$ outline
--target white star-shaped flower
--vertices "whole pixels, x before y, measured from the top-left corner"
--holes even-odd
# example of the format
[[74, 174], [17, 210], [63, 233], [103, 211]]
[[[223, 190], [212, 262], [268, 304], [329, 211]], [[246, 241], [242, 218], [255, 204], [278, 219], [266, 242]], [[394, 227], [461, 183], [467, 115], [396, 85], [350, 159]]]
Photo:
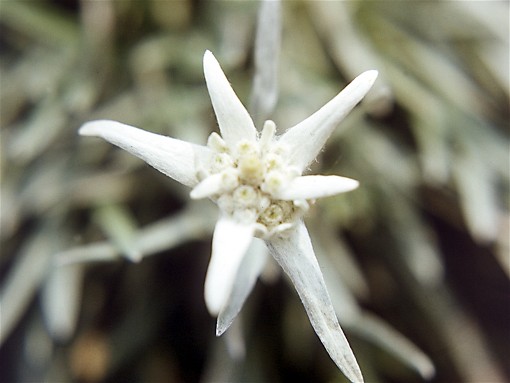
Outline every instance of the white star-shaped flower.
[[[276, 125], [271, 121], [266, 121], [261, 132], [257, 131], [249, 114], [231, 87], [219, 64], [211, 52], [206, 51], [203, 64], [206, 82], [221, 134], [210, 134], [206, 147], [144, 131], [115, 121], [103, 120], [87, 122], [78, 130], [82, 136], [98, 136], [132, 153], [171, 178], [192, 188], [190, 195], [193, 199], [210, 198], [219, 206], [220, 215], [213, 234], [212, 253], [205, 281], [205, 301], [210, 314], [219, 316], [217, 334], [223, 333], [238, 313], [258, 274], [253, 271], [253, 262], [242, 262], [245, 255], [257, 254], [258, 238], [264, 240], [271, 254], [291, 279], [304, 305], [313, 327], [332, 359], [351, 381], [363, 381], [362, 376], [352, 351], [340, 327], [329, 297], [308, 233], [302, 219], [313, 200], [353, 190], [358, 186], [358, 181], [338, 176], [302, 175], [307, 166], [314, 160], [336, 126], [367, 93], [377, 77], [377, 71], [365, 71], [335, 97], [315, 113], [280, 136], [275, 135]], [[233, 286], [239, 286], [242, 291], [234, 291]]]

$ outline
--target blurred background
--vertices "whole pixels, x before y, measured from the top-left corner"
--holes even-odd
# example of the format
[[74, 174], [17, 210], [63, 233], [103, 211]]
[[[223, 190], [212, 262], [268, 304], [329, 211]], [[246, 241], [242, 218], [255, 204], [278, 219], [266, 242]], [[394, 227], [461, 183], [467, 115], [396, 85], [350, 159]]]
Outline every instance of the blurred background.
[[[202, 57], [206, 48], [214, 52], [242, 101], [248, 106], [254, 71], [253, 49], [260, 2], [187, 0], [44, 0], [30, 1], [2, 0], [0, 4], [0, 119], [1, 131], [0, 382], [346, 382], [314, 333], [293, 286], [269, 264], [238, 318], [224, 336], [215, 338], [215, 320], [206, 312], [203, 287], [216, 211], [212, 203], [189, 200], [188, 190], [130, 155], [101, 140], [78, 137], [77, 130], [84, 121], [101, 118], [118, 120], [147, 130], [202, 144], [216, 125], [202, 73]], [[362, 186], [354, 192], [318, 201], [306, 220], [337, 314], [368, 382], [502, 382], [510, 380], [509, 189], [509, 3], [505, 1], [283, 1], [278, 104], [271, 117], [282, 131], [310, 115], [365, 69], [378, 69], [381, 76], [365, 101], [342, 122], [314, 167], [323, 174], [338, 174], [358, 179]]]

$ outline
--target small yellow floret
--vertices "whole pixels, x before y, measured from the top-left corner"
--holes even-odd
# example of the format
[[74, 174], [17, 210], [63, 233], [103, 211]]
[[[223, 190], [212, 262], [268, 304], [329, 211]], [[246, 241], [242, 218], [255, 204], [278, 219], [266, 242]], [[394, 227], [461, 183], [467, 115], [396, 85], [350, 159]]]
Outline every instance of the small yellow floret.
[[257, 155], [248, 155], [242, 157], [239, 161], [239, 165], [240, 175], [242, 179], [251, 184], [257, 185], [263, 180], [264, 176], [264, 168], [260, 159]]

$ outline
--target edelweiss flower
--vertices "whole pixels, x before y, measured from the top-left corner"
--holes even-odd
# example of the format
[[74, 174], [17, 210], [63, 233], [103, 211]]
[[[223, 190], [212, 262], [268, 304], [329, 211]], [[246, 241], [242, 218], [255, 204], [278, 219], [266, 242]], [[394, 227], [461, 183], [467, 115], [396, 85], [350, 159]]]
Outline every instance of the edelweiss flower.
[[315, 199], [353, 190], [358, 186], [358, 181], [338, 176], [301, 175], [316, 157], [335, 127], [369, 90], [377, 77], [377, 71], [367, 71], [358, 77], [333, 99], [310, 117], [278, 136], [274, 122], [267, 120], [259, 134], [251, 117], [236, 95], [212, 53], [207, 50], [204, 56], [204, 70], [206, 82], [221, 134], [210, 134], [206, 147], [147, 132], [118, 122], [103, 120], [88, 122], [80, 128], [80, 135], [101, 137], [139, 157], [158, 170], [177, 181], [192, 188], [190, 195], [193, 199], [210, 198], [219, 206], [220, 215], [213, 234], [212, 253], [205, 281], [205, 301], [211, 315], [231, 316], [218, 322], [217, 335], [224, 332], [240, 309], [247, 293], [238, 299], [231, 299], [243, 257], [258, 238], [264, 240], [272, 255], [290, 277], [303, 303], [314, 329], [333, 360], [351, 381], [363, 381], [362, 376], [353, 354], [338, 323], [302, 217]]

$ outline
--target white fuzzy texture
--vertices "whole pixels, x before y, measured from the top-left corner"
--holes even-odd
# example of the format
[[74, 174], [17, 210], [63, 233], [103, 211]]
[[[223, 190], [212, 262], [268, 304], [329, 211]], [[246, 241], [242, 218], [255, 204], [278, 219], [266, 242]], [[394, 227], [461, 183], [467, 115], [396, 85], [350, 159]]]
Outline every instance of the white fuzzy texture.
[[313, 175], [297, 177], [289, 182], [286, 188], [277, 193], [277, 198], [284, 200], [292, 200], [313, 199], [322, 198], [350, 191], [355, 189], [359, 186], [359, 182], [349, 178], [338, 176], [330, 176]]
[[150, 165], [171, 178], [187, 186], [192, 187], [197, 184], [196, 169], [197, 162], [203, 161], [208, 155], [210, 151], [207, 147], [168, 137], [145, 131], [141, 129], [125, 124], [119, 122], [108, 120], [96, 120], [84, 124], [79, 130], [79, 134], [83, 136], [93, 136], [100, 137], [117, 146], [140, 158]]
[[[314, 160], [337, 125], [370, 89], [377, 76], [377, 71], [367, 71], [359, 76], [333, 99], [311, 116], [289, 130], [279, 138], [275, 137], [276, 125], [267, 120], [259, 137], [251, 117], [233, 90], [213, 54], [206, 50], [203, 61], [205, 78], [221, 134], [212, 133], [206, 147], [147, 132], [118, 122], [103, 120], [85, 123], [80, 130], [81, 135], [101, 137], [139, 157], [158, 170], [179, 182], [193, 188], [190, 195], [192, 199], [210, 198], [217, 203], [221, 212], [214, 231], [211, 257], [206, 276], [204, 295], [207, 308], [212, 315], [218, 316], [217, 335], [221, 335], [231, 324], [250, 292], [265, 263], [265, 252], [256, 236], [264, 239], [274, 257], [291, 279], [302, 301], [313, 327], [332, 359], [352, 382], [362, 382], [363, 378], [351, 349], [339, 325], [308, 235], [301, 218], [309, 208], [308, 200], [326, 197], [352, 190], [359, 186], [357, 181], [340, 176], [300, 175], [310, 162]], [[260, 105], [260, 110], [270, 109], [271, 105]]]
[[325, 347], [333, 361], [352, 382], [363, 382], [363, 377], [351, 348], [339, 324], [332, 304], [306, 228], [302, 222], [292, 231], [290, 237], [284, 239], [276, 238], [269, 241], [268, 245], [273, 256], [289, 277], [296, 289], [316, 333]]
[[255, 238], [246, 253], [240, 266], [229, 298], [227, 302], [223, 307], [218, 316], [216, 331], [217, 336], [222, 335], [230, 326], [240, 311], [243, 306], [245, 301], [252, 290], [268, 259], [267, 249], [263, 241]]
[[213, 236], [212, 253], [206, 276], [204, 296], [207, 307], [209, 312], [216, 317], [225, 304], [229, 297], [241, 262], [253, 238], [254, 226], [248, 224], [244, 225], [237, 222], [228, 217], [222, 216], [217, 222]]
[[281, 142], [289, 147], [290, 156], [289, 161], [301, 170], [303, 170], [315, 159], [320, 152], [333, 131], [337, 126], [345, 117], [363, 98], [368, 92], [374, 83], [378, 75], [377, 70], [371, 70], [363, 73], [356, 78], [336, 96], [316, 112], [309, 117], [288, 130], [281, 138]]
[[210, 51], [206, 51], [203, 58], [204, 72], [207, 86], [216, 116], [223, 140], [229, 145], [233, 145], [238, 142], [244, 139], [251, 140], [255, 140], [257, 132], [249, 114], [235, 93], [215, 57]]

